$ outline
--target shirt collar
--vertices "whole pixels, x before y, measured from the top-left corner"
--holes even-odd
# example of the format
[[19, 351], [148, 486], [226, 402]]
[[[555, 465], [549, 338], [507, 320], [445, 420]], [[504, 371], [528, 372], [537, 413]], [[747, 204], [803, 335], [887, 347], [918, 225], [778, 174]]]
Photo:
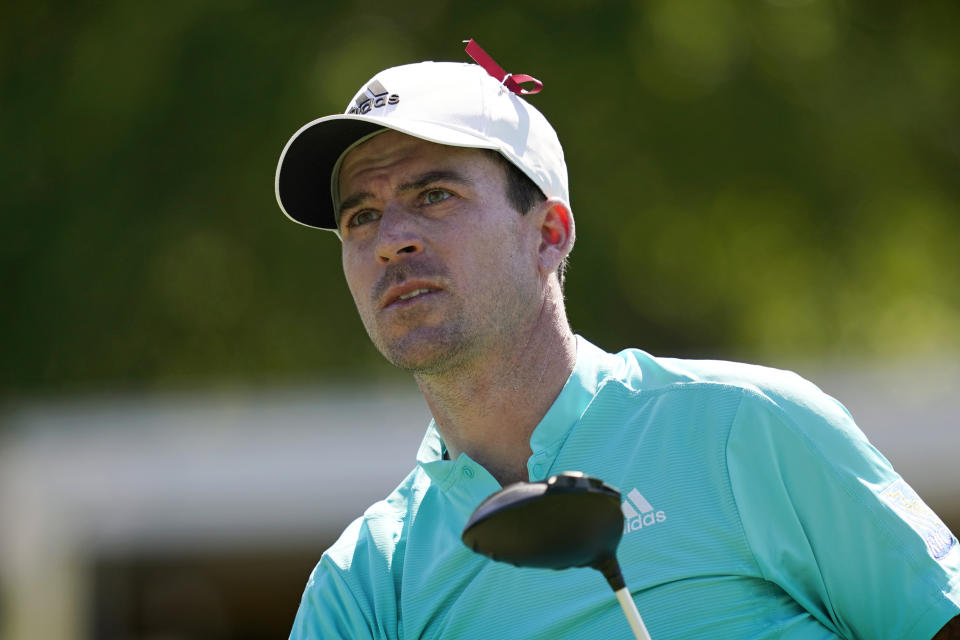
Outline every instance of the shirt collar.
[[[623, 374], [626, 364], [622, 359], [597, 347], [582, 337], [576, 335], [577, 355], [573, 370], [561, 391], [532, 434], [531, 445], [532, 454], [527, 463], [531, 478], [541, 479], [550, 468], [568, 434], [584, 412], [604, 380]], [[434, 481], [448, 477], [454, 461], [444, 460], [445, 445], [432, 419], [417, 453], [417, 461]]]
[[532, 455], [527, 465], [532, 477], [538, 479], [544, 477], [552, 464], [571, 429], [579, 420], [593, 399], [604, 380], [622, 373], [625, 363], [617, 356], [610, 354], [595, 346], [581, 336], [577, 335], [577, 356], [575, 366], [565, 385], [551, 407], [543, 417], [531, 436], [531, 445]]

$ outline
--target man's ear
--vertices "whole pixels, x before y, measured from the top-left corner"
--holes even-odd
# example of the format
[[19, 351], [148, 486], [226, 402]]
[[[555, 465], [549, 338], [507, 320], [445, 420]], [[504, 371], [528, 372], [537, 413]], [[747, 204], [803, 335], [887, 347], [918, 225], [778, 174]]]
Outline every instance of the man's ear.
[[540, 231], [541, 239], [538, 256], [539, 266], [542, 273], [546, 274], [554, 272], [571, 251], [575, 238], [574, 221], [572, 213], [568, 204], [559, 198], [549, 198], [538, 205], [536, 213], [540, 223]]

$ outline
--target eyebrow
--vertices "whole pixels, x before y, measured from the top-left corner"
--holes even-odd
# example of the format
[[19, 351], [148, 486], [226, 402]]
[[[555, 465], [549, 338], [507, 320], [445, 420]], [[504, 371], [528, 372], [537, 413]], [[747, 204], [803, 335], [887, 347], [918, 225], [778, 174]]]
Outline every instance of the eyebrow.
[[[396, 188], [396, 193], [401, 194], [419, 190], [435, 182], [443, 181], [456, 183], [468, 187], [473, 187], [476, 183], [456, 170], [434, 170], [416, 176], [413, 180], [401, 184]], [[367, 200], [374, 197], [370, 191], [361, 191], [350, 195], [340, 203], [337, 213], [338, 220], [345, 211], [360, 205]]]

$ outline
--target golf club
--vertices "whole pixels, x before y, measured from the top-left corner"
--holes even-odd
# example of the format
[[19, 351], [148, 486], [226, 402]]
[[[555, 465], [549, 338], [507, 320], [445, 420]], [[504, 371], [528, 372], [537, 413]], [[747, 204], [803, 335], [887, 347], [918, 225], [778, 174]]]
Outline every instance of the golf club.
[[620, 492], [599, 480], [575, 471], [567, 471], [538, 482], [513, 484], [491, 495], [476, 508], [465, 526], [461, 539], [469, 548], [496, 561], [506, 562], [518, 567], [546, 568], [560, 570], [575, 567], [590, 567], [601, 571], [614, 591], [637, 640], [651, 640], [623, 578], [615, 555], [623, 532], [623, 518]]

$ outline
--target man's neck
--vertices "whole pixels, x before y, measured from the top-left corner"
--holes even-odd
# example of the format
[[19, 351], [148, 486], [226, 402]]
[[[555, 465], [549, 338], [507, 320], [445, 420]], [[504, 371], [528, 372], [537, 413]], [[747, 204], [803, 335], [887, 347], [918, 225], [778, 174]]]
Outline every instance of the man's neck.
[[529, 480], [526, 464], [530, 454], [530, 436], [559, 394], [573, 369], [576, 359], [576, 341], [563, 316], [545, 319], [532, 331], [510, 344], [490, 350], [464, 367], [437, 376], [417, 375], [416, 380], [427, 402], [451, 459], [456, 459], [462, 451], [482, 465], [503, 485]]

